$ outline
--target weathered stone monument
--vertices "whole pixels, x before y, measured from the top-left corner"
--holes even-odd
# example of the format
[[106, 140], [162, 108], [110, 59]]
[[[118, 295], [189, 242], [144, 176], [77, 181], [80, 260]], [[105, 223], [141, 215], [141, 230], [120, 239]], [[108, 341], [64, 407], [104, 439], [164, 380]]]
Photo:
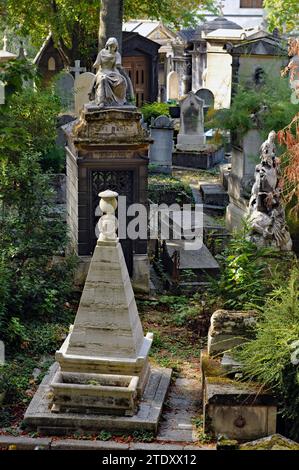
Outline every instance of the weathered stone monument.
[[259, 383], [248, 382], [237, 380], [242, 372], [242, 364], [235, 359], [233, 355], [235, 349], [254, 337], [257, 320], [257, 313], [253, 311], [236, 311], [218, 310], [212, 314], [208, 338], [208, 350], [201, 353], [201, 362], [203, 386], [203, 423], [204, 431], [212, 433], [215, 437], [224, 436], [228, 439], [234, 439], [241, 441], [256, 439], [276, 433], [277, 407], [277, 402], [270, 390], [264, 390]]
[[195, 94], [201, 99], [205, 102], [204, 103], [203, 110], [204, 108], [204, 114], [208, 113], [207, 112], [210, 108], [214, 108], [214, 101], [215, 101], [213, 93], [208, 89], [206, 88], [202, 88], [198, 90], [197, 90]]
[[189, 92], [185, 98], [181, 102], [180, 125], [180, 130], [177, 139], [176, 149], [173, 153], [173, 166], [208, 169], [221, 162], [224, 157], [224, 151], [223, 147], [217, 147], [216, 145], [206, 144], [206, 139], [204, 129], [204, 101], [193, 92]]
[[103, 429], [132, 431], [138, 429], [157, 431], [158, 423], [171, 375], [171, 369], [150, 369], [148, 357], [153, 336], [150, 332], [144, 336], [129, 276], [121, 246], [116, 234], [116, 225], [115, 212], [117, 205], [117, 193], [107, 190], [99, 194], [101, 198], [100, 207], [103, 214], [99, 222], [100, 234], [94, 252], [74, 324], [61, 348], [56, 354], [57, 363], [51, 368], [27, 410], [24, 421], [27, 426], [49, 433], [67, 433], [78, 429], [91, 431]]
[[173, 138], [174, 128], [173, 121], [166, 116], [160, 116], [157, 118], [152, 120], [150, 127], [150, 134], [154, 142], [150, 146], [149, 153], [149, 157], [150, 163], [154, 165], [153, 171], [169, 174], [171, 173], [172, 167]]
[[58, 75], [55, 85], [56, 92], [59, 97], [61, 101], [62, 108], [64, 112], [73, 112], [75, 104], [74, 99], [74, 79], [71, 73], [65, 70]]
[[90, 90], [95, 78], [94, 74], [90, 72], [87, 72], [80, 74], [76, 77], [74, 86], [75, 100], [75, 112], [78, 117], [85, 104], [89, 102], [89, 94]]
[[199, 151], [201, 146], [205, 144], [204, 125], [204, 118], [203, 111], [204, 101], [195, 95], [193, 92], [189, 92], [186, 98], [183, 99], [181, 103], [181, 112], [180, 131], [177, 140], [177, 149], [185, 151]]
[[176, 71], [172, 71], [168, 74], [167, 79], [167, 100], [178, 100], [179, 98], [179, 77], [177, 72]]
[[255, 181], [251, 192], [251, 196], [249, 204], [249, 222], [251, 229], [250, 237], [257, 245], [264, 246], [272, 246], [284, 251], [288, 251], [292, 249], [292, 243], [289, 231], [286, 223], [285, 212], [281, 202], [281, 190], [279, 184], [279, 164], [276, 155], [276, 148], [275, 143], [276, 133], [271, 131], [267, 139], [262, 145], [260, 151], [260, 162], [255, 169]]
[[241, 228], [243, 220], [248, 216], [248, 205], [251, 189], [254, 179], [254, 175], [255, 167], [258, 161], [258, 156], [262, 140], [261, 133], [256, 127], [247, 131], [243, 137], [233, 136], [232, 148], [231, 169], [228, 178], [228, 184], [229, 204], [226, 211], [226, 225], [229, 230]]
[[[98, 193], [109, 188], [126, 197], [127, 207], [134, 203], [147, 204], [147, 184], [148, 148], [151, 140], [141, 124], [141, 115], [128, 100], [131, 95], [130, 79], [125, 75], [121, 65], [121, 57], [117, 50], [117, 42], [108, 40], [105, 48], [99, 54], [96, 61], [97, 72], [87, 96], [93, 101], [86, 103], [80, 113], [79, 119], [65, 127], [68, 143], [66, 148], [67, 158], [67, 220], [74, 249], [87, 266], [96, 244], [95, 226], [98, 220]], [[129, 273], [133, 279], [134, 289], [145, 292], [149, 291], [149, 266], [147, 252], [147, 240], [140, 239], [132, 240], [124, 237], [121, 241]]]

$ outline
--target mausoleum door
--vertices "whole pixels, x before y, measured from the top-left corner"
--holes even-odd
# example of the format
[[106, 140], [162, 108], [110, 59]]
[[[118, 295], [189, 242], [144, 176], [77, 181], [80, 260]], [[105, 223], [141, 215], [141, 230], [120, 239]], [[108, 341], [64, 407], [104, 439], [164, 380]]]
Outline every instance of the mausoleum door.
[[123, 57], [123, 66], [131, 79], [133, 86], [135, 94], [136, 100], [136, 106], [140, 107], [149, 100], [149, 59], [145, 56], [138, 56], [134, 57]]

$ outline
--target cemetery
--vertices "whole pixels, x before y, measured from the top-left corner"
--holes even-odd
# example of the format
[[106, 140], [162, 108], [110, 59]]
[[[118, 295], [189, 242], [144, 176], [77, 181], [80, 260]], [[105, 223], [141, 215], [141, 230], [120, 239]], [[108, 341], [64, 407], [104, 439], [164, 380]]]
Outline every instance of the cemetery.
[[166, 1], [125, 2], [118, 0], [82, 2], [54, 1], [51, 12], [33, 0], [31, 14], [11, 0], [8, 8], [0, 6], [0, 240], [0, 450], [71, 450], [180, 452], [262, 450], [299, 450], [299, 38], [299, 8], [296, 0], [291, 0], [288, 16], [277, 0], [249, 2], [223, 0], [222, 6], [208, 0], [175, 2], [170, 12]]

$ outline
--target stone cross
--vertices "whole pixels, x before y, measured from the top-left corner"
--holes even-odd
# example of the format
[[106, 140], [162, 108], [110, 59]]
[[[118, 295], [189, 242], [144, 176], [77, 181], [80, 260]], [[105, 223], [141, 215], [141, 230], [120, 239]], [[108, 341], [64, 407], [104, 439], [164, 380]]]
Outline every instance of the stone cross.
[[77, 78], [79, 77], [81, 72], [86, 72], [86, 67], [81, 67], [80, 64], [80, 60], [75, 60], [75, 65], [74, 67], [70, 67], [70, 71], [75, 73], [75, 78]]

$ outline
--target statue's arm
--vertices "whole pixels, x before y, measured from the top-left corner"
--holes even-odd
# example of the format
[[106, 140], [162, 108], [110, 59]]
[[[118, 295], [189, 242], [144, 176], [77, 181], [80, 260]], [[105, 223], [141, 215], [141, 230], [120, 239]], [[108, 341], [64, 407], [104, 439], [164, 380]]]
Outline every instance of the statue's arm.
[[98, 69], [101, 65], [101, 51], [100, 51], [97, 56], [97, 58], [94, 64], [93, 65], [94, 68]]

